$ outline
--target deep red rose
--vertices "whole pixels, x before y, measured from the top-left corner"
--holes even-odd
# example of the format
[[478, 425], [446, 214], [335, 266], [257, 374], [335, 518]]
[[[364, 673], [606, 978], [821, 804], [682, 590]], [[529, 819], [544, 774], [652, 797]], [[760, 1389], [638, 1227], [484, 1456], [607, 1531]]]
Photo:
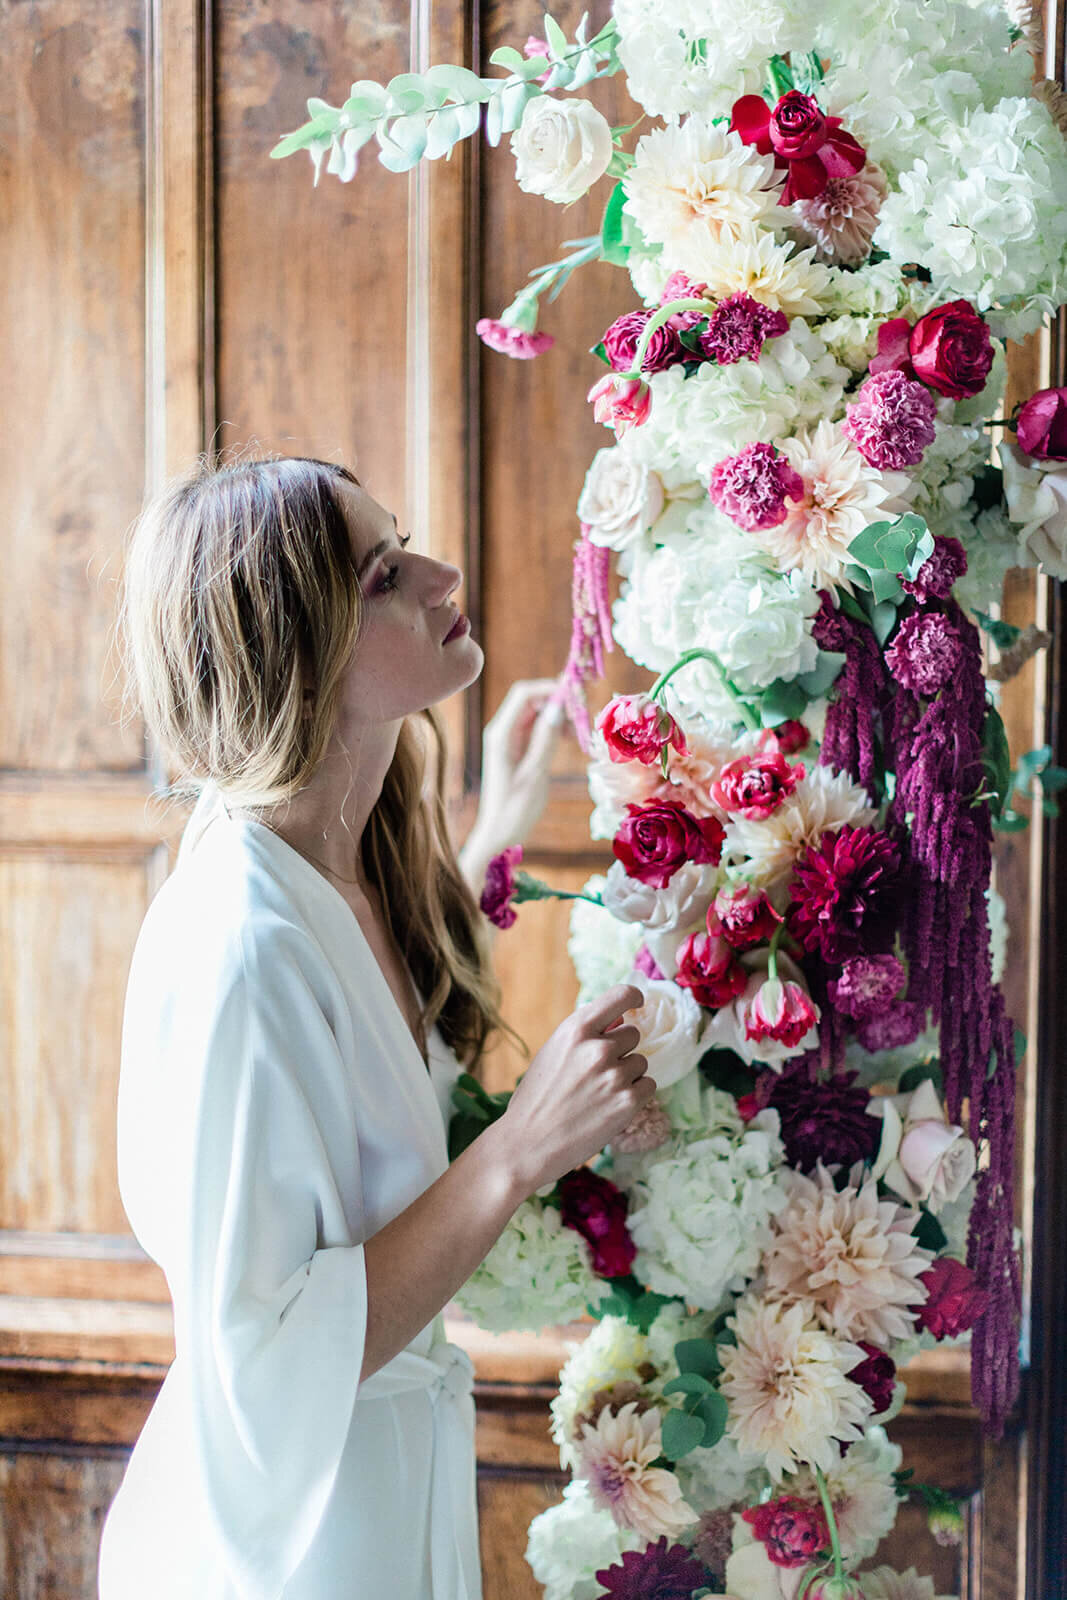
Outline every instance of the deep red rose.
[[1067, 460], [1067, 388], [1040, 389], [1020, 409], [1017, 420], [1017, 439], [1020, 449], [1037, 459]]
[[936, 1259], [919, 1280], [927, 1290], [927, 1300], [917, 1308], [917, 1319], [919, 1326], [932, 1334], [935, 1339], [954, 1337], [972, 1327], [989, 1305], [989, 1291], [981, 1287], [971, 1269], [953, 1257], [943, 1256]]
[[613, 853], [622, 863], [628, 875], [657, 888], [664, 888], [678, 869], [686, 863], [718, 864], [725, 835], [722, 825], [713, 817], [699, 819], [691, 815], [680, 802], [672, 800], [653, 800], [644, 805], [627, 804], [627, 817], [620, 826], [613, 841]]
[[841, 118], [824, 115], [814, 98], [793, 89], [779, 99], [773, 110], [760, 95], [744, 95], [733, 104], [730, 126], [746, 144], [754, 144], [761, 154], [774, 154], [776, 165], [788, 167], [788, 176], [779, 203], [787, 206], [798, 200], [815, 198], [824, 192], [831, 179], [852, 176], [866, 165], [866, 151], [855, 138], [841, 129]]
[[[633, 367], [638, 344], [646, 326], [652, 315], [651, 311], [634, 311], [619, 317], [604, 333], [602, 340], [609, 363], [616, 372], [627, 372]], [[642, 372], [658, 372], [686, 358], [687, 353], [681, 343], [676, 329], [668, 321], [654, 332], [645, 351], [642, 363]]]
[[765, 820], [793, 793], [805, 770], [802, 764], [791, 767], [779, 752], [742, 757], [728, 763], [711, 786], [711, 797], [724, 811], [755, 820]]
[[744, 990], [749, 975], [737, 959], [735, 952], [723, 936], [712, 913], [708, 913], [709, 932], [690, 934], [678, 950], [675, 981], [679, 986], [689, 988], [697, 1002], [710, 1009], [718, 1009], [727, 1004]]
[[859, 1346], [865, 1353], [864, 1360], [846, 1374], [849, 1380], [865, 1391], [872, 1402], [872, 1415], [877, 1416], [885, 1412], [893, 1402], [897, 1369], [891, 1358], [882, 1350], [867, 1341], [859, 1341]]
[[752, 1527], [756, 1540], [764, 1545], [768, 1559], [775, 1565], [788, 1568], [804, 1566], [822, 1551], [830, 1547], [831, 1540], [824, 1510], [819, 1503], [802, 1499], [796, 1496], [783, 1495], [776, 1499], [743, 1511], [740, 1516]]
[[719, 890], [712, 908], [725, 939], [737, 950], [744, 950], [770, 939], [782, 919], [764, 894], [743, 883], [733, 888]]
[[626, 1226], [627, 1198], [614, 1184], [587, 1168], [578, 1168], [564, 1175], [558, 1185], [561, 1202], [561, 1221], [585, 1238], [591, 1249], [593, 1270], [598, 1276], [609, 1278], [628, 1275], [637, 1252]]
[[909, 336], [909, 355], [915, 376], [937, 392], [954, 399], [961, 399], [977, 395], [984, 388], [994, 357], [994, 348], [988, 326], [968, 301], [959, 299], [934, 309], [919, 319]]

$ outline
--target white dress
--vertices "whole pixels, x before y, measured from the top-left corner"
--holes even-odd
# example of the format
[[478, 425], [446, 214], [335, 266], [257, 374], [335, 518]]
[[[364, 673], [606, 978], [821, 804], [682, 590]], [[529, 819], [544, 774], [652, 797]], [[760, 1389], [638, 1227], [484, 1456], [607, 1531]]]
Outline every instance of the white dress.
[[176, 867], [149, 906], [135, 946], [126, 994], [118, 1104], [118, 1160], [121, 1197], [136, 1238], [165, 1271], [174, 1306], [176, 1356], [132, 1454], [103, 1530], [98, 1566], [101, 1600], [480, 1600], [470, 1363], [434, 1319], [392, 1362], [359, 1384], [367, 1304], [363, 1242], [414, 1200], [447, 1168], [445, 1117], [458, 1063], [436, 1029], [430, 1037], [430, 1074], [348, 902], [308, 861], [262, 824], [229, 816], [213, 785], [204, 791], [184, 833]]

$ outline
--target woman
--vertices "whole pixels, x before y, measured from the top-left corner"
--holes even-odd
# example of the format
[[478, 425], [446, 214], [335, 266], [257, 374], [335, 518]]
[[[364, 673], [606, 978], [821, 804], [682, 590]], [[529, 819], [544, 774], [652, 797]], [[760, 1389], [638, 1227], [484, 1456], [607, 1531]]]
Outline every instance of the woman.
[[[450, 1087], [461, 1067], [474, 1068], [499, 1022], [481, 915], [447, 840], [435, 703], [474, 682], [484, 658], [450, 596], [462, 578], [457, 568], [407, 549], [393, 519], [343, 467], [296, 458], [246, 462], [179, 481], [141, 515], [128, 549], [121, 631], [142, 716], [182, 777], [175, 792], [200, 793], [173, 873], [150, 904], [132, 958], [124, 1018], [118, 1116], [120, 1190], [134, 1233], [165, 1272], [174, 1304], [176, 1356], [135, 1449], [100, 1543], [100, 1600], [371, 1600], [470, 1600], [479, 1594], [469, 1360], [443, 1337], [441, 1310], [490, 1249], [519, 1202], [608, 1142], [654, 1094], [635, 1028], [619, 1020], [641, 993], [622, 984], [567, 1018], [533, 1059], [504, 1115], [449, 1167], [445, 1131]], [[497, 747], [516, 722], [514, 696], [505, 727], [486, 739], [494, 793], [519, 776], [509, 815], [481, 813], [469, 847], [471, 874], [530, 821], [531, 761], [518, 776]]]

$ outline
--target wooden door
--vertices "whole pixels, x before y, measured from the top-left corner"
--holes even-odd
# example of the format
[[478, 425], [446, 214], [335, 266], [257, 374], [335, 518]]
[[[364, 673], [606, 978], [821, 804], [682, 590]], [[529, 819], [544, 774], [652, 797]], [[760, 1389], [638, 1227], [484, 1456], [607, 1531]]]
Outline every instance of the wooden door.
[[[509, 149], [469, 148], [404, 180], [385, 173], [368, 153], [356, 183], [312, 185], [307, 164], [266, 159], [276, 135], [300, 123], [308, 94], [337, 102], [355, 75], [380, 79], [438, 58], [484, 64], [495, 47], [539, 25], [538, 7], [287, 0], [39, 0], [0, 8], [7, 94], [0, 115], [8, 423], [0, 436], [5, 581], [0, 590], [0, 1594], [13, 1600], [92, 1596], [99, 1525], [174, 1348], [165, 1283], [130, 1235], [116, 1186], [114, 1117], [121, 1015], [129, 957], [145, 908], [171, 868], [185, 813], [158, 800], [167, 776], [135, 720], [125, 717], [111, 634], [123, 536], [146, 490], [199, 454], [248, 446], [344, 459], [427, 547], [465, 567], [465, 603], [488, 655], [480, 689], [449, 708], [457, 830], [472, 815], [481, 727], [514, 677], [556, 674], [566, 657], [574, 507], [588, 461], [603, 440], [581, 400], [590, 375], [585, 350], [633, 299], [623, 274], [598, 264], [576, 277], [544, 320], [557, 349], [533, 365], [489, 355], [472, 336], [475, 317], [500, 311], [530, 268], [599, 225], [598, 201], [581, 201], [563, 216], [516, 189]], [[958, 1357], [923, 1363], [898, 1429], [916, 1473], [970, 1497], [963, 1553], [936, 1549], [913, 1511], [901, 1517], [896, 1556], [936, 1575], [938, 1591], [1002, 1600], [1019, 1593], [1024, 1464], [1063, 1471], [1048, 1408], [1062, 1274], [1047, 1274], [1035, 1298], [1034, 1349], [1044, 1385], [998, 1450], [982, 1445]], [[493, 1339], [456, 1325], [477, 1358], [486, 1600], [537, 1594], [522, 1558], [527, 1520], [559, 1494], [561, 1480], [547, 1434], [547, 1404], [563, 1337]], [[525, 907], [524, 936], [498, 943], [508, 1016], [534, 1048], [575, 999], [562, 907]], [[582, 757], [573, 742], [560, 748], [549, 809], [528, 852], [533, 871], [574, 886], [605, 860], [590, 838]], [[1051, 1047], [1023, 1078], [1020, 1199], [1026, 1230], [1035, 1148], [1050, 1183], [1067, 1149], [1063, 1122], [1037, 1116], [1053, 1091]], [[1040, 907], [1054, 915], [1061, 872], [1045, 875], [1038, 835], [1009, 846], [1001, 864], [1016, 940], [1034, 947]], [[1005, 693], [1015, 748], [1042, 742], [1044, 660]], [[1014, 621], [1048, 604], [1032, 577], [1017, 577], [1005, 602]], [[1040, 1527], [1057, 1515], [1053, 1490], [1035, 1506], [1030, 1550], [1053, 1594]], [[1035, 1010], [1036, 968], [1014, 965], [1010, 1001], [1019, 1018]], [[634, 121], [616, 83], [596, 91], [612, 123]], [[489, 1064], [494, 1084], [511, 1082], [522, 1058], [503, 1048]], [[1050, 357], [1036, 347], [1018, 368], [1023, 389]], [[1049, 1262], [1062, 1244], [1046, 1215], [1037, 1245]], [[616, 655], [612, 687], [645, 681]], [[581, 8], [570, 3], [554, 13], [571, 28]]]

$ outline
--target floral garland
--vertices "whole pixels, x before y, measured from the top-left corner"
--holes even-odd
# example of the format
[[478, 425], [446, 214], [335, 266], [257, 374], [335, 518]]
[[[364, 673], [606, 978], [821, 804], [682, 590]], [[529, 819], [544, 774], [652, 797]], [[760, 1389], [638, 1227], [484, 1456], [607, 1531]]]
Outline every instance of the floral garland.
[[[486, 1328], [537, 1328], [592, 1313], [596, 1326], [564, 1366], [551, 1426], [572, 1483], [530, 1529], [528, 1558], [549, 1600], [676, 1600], [725, 1592], [739, 1600], [934, 1600], [930, 1579], [869, 1564], [907, 1494], [924, 1498], [937, 1537], [959, 1539], [959, 1510], [938, 1490], [911, 1484], [883, 1427], [904, 1401], [897, 1369], [924, 1345], [972, 1337], [974, 1397], [995, 1434], [1016, 1398], [1019, 1278], [1011, 1224], [1015, 1036], [996, 982], [1004, 960], [1003, 905], [990, 885], [993, 830], [1026, 826], [1015, 799], [1040, 779], [1047, 811], [1067, 775], [1036, 750], [1011, 767], [996, 691], [1049, 637], [992, 618], [1008, 567], [1031, 564], [1067, 577], [1067, 390], [1042, 390], [1004, 419], [1004, 342], [1036, 330], [1067, 297], [1067, 158], [1063, 94], [1034, 75], [1026, 23], [988, 0], [770, 0], [750, 8], [614, 0], [612, 20], [590, 40], [584, 18], [572, 42], [548, 16], [544, 36], [493, 53], [498, 78], [451, 66], [355, 86], [341, 109], [309, 101], [310, 122], [279, 144], [350, 180], [370, 139], [393, 171], [444, 155], [483, 125], [492, 144], [509, 131], [521, 188], [563, 205], [612, 178], [600, 233], [538, 269], [502, 315], [477, 323], [486, 345], [523, 360], [551, 348], [537, 315], [588, 259], [626, 268], [640, 304], [607, 328], [593, 351], [606, 367], [587, 397], [614, 439], [593, 458], [578, 504], [571, 653], [561, 688], [588, 756], [593, 836], [611, 841], [613, 864], [572, 898], [571, 950], [584, 995], [625, 979], [643, 990], [638, 1023], [658, 1095], [597, 1160], [523, 1203], [460, 1298]], [[648, 693], [613, 698], [591, 725], [583, 692], [614, 644], [658, 676]], [[521, 871], [518, 847], [492, 862], [481, 905], [500, 927], [515, 923], [515, 904], [556, 893]], [[653, 125], [633, 142], [574, 91], [620, 70]], [[508, 1103], [465, 1076], [456, 1089], [453, 1155]], [[622, 592], [608, 601], [613, 556]]]

